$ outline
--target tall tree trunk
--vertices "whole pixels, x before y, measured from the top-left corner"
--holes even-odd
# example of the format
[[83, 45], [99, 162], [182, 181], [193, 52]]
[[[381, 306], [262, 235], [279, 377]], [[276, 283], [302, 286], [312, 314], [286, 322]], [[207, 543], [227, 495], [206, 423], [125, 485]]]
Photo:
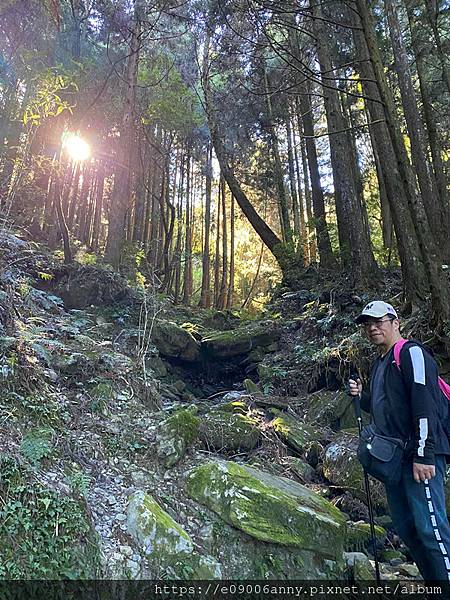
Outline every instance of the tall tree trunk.
[[263, 71], [268, 121], [268, 129], [271, 141], [271, 146], [274, 164], [274, 173], [275, 183], [278, 195], [279, 210], [281, 222], [281, 228], [283, 241], [290, 243], [292, 240], [292, 230], [291, 228], [288, 204], [284, 182], [283, 168], [280, 156], [278, 138], [275, 129], [273, 118], [273, 113], [271, 95], [266, 65], [264, 60]]
[[288, 164], [289, 176], [290, 190], [292, 201], [294, 225], [294, 232], [301, 241], [302, 245], [305, 239], [304, 237], [305, 231], [302, 227], [296, 181], [295, 173], [294, 158], [292, 135], [292, 127], [289, 113], [288, 115], [287, 113], [285, 121], [287, 142], [288, 150]]
[[140, 133], [138, 138], [139, 142], [135, 150], [136, 152], [136, 181], [136, 196], [134, 216], [134, 222], [132, 240], [143, 243], [143, 232], [146, 197], [146, 188], [145, 181], [149, 168], [149, 145], [144, 143], [142, 134]]
[[[401, 186], [399, 202], [392, 202], [391, 207], [395, 224], [395, 212], [400, 205], [405, 218], [409, 208], [409, 216], [408, 220], [412, 220], [413, 226], [411, 230], [402, 218], [396, 228], [396, 235], [400, 254], [400, 247], [405, 241], [405, 234], [401, 231], [403, 227], [409, 240], [413, 235], [418, 243], [419, 253], [412, 253], [408, 261], [408, 272], [404, 272], [404, 279], [415, 278], [418, 286], [413, 286], [411, 280], [407, 281], [410, 298], [415, 299], [419, 290], [423, 289], [422, 279], [418, 271], [418, 262], [424, 264], [428, 286], [431, 292], [434, 316], [434, 321], [439, 322], [450, 317], [450, 308], [446, 280], [441, 268], [436, 247], [429, 228], [422, 202], [416, 191], [401, 132], [397, 127], [394, 102], [387, 83], [378, 45], [372, 16], [369, 5], [363, 0], [355, 0], [362, 23], [365, 41], [369, 50], [370, 63], [366, 61], [359, 64], [361, 68], [371, 64], [376, 78], [378, 90], [384, 107], [384, 111], [390, 142], [394, 151], [395, 162], [388, 165], [392, 175], [397, 167]], [[359, 39], [359, 32], [354, 30], [355, 39]], [[361, 56], [367, 56], [366, 52], [357, 52]], [[409, 204], [404, 206], [403, 199]], [[382, 153], [380, 149], [380, 159]]]
[[370, 230], [366, 204], [364, 198], [364, 189], [363, 180], [359, 164], [359, 158], [355, 135], [357, 124], [354, 119], [351, 107], [350, 97], [344, 89], [341, 94], [341, 101], [344, 127], [348, 130], [349, 149], [350, 165], [352, 169], [355, 184], [356, 196], [355, 200], [357, 200], [360, 206], [363, 224], [364, 227], [370, 239]]
[[212, 182], [212, 144], [208, 142], [205, 184], [205, 202], [204, 225], [204, 240], [202, 260], [202, 282], [199, 306], [205, 308], [209, 308], [211, 305], [210, 272], [210, 238], [211, 216], [211, 204]]
[[180, 299], [181, 289], [181, 268], [182, 248], [183, 202], [184, 178], [184, 154], [183, 152], [180, 162], [180, 179], [178, 189], [177, 214], [177, 234], [174, 252], [174, 257], [173, 257], [175, 266], [174, 271], [174, 303], [178, 304]]
[[295, 143], [295, 124], [292, 122], [293, 146], [293, 152], [294, 156], [297, 188], [299, 231], [300, 241], [303, 247], [303, 252], [305, 260], [305, 264], [309, 264], [311, 261], [311, 254], [309, 244], [310, 240], [309, 236], [310, 232], [307, 228], [305, 213], [306, 197], [309, 193], [309, 206], [311, 210], [311, 198], [308, 183], [305, 179], [304, 193], [301, 184], [302, 178], [298, 153], [297, 145], [301, 146], [304, 141], [301, 136], [301, 132], [298, 134], [299, 144]]
[[[170, 249], [172, 245], [174, 231], [175, 217], [175, 211], [176, 213], [175, 205], [170, 202], [170, 157], [167, 155], [165, 170], [167, 183], [165, 197], [165, 202], [168, 209], [167, 218], [168, 220], [167, 229], [164, 242], [163, 254], [164, 266], [164, 278], [161, 286], [161, 290], [165, 290], [169, 289], [169, 283], [171, 278], [172, 262], [170, 259]], [[176, 195], [176, 181], [174, 181], [174, 191]]]
[[401, 96], [402, 104], [411, 144], [411, 152], [412, 162], [416, 171], [420, 190], [431, 231], [441, 249], [445, 246], [447, 226], [443, 220], [445, 216], [441, 213], [436, 185], [427, 158], [427, 142], [416, 100], [409, 67], [409, 61], [404, 46], [398, 14], [398, 0], [385, 0], [385, 4], [389, 26], [390, 36], [394, 54], [395, 65]]
[[[151, 202], [150, 215], [149, 248], [147, 255], [147, 261], [154, 273], [157, 269], [159, 249], [161, 243], [160, 230], [161, 209], [160, 204], [161, 191], [163, 184], [163, 171], [160, 158], [155, 156], [153, 163], [153, 172], [151, 188], [150, 204]], [[155, 145], [160, 148], [162, 139], [162, 131], [159, 127], [155, 136]], [[184, 185], [184, 173], [183, 171], [182, 185]]]
[[301, 131], [303, 126], [303, 132], [306, 139], [306, 147], [308, 162], [311, 184], [313, 209], [314, 213], [314, 220], [320, 264], [324, 268], [332, 268], [336, 266], [336, 260], [333, 254], [325, 214], [325, 207], [324, 196], [320, 178], [317, 153], [314, 135], [314, 126], [312, 114], [311, 99], [309, 90], [306, 84], [301, 89], [300, 95], [298, 97], [298, 103], [297, 112], [299, 120], [299, 131]]
[[329, 85], [333, 70], [330, 59], [327, 38], [327, 32], [324, 25], [320, 1], [315, 3], [313, 7], [314, 28], [317, 44], [317, 49], [324, 88], [324, 100], [328, 126], [333, 177], [335, 192], [341, 257], [344, 265], [351, 268], [356, 283], [365, 284], [372, 282], [377, 275], [378, 271], [371, 247], [370, 236], [364, 221], [364, 217], [361, 204], [358, 200], [357, 187], [351, 161], [347, 150], [350, 144], [348, 134], [345, 130], [345, 122], [342, 114], [339, 97], [339, 92], [334, 88], [335, 82]]
[[72, 56], [75, 60], [79, 60], [81, 56], [81, 40], [82, 26], [83, 12], [84, 8], [82, 4], [82, 0], [71, 0], [72, 22]]
[[82, 174], [82, 183], [76, 211], [74, 232], [75, 231], [76, 238], [81, 239], [85, 223], [86, 216], [88, 208], [88, 203], [89, 191], [91, 184], [92, 164], [90, 161], [85, 163]]
[[105, 176], [103, 164], [99, 164], [97, 170], [97, 188], [94, 219], [93, 225], [92, 242], [92, 250], [97, 251], [100, 245], [101, 227], [101, 220], [103, 208], [103, 202], [104, 188]]
[[435, 50], [440, 62], [442, 71], [442, 80], [444, 83], [449, 94], [450, 92], [450, 77], [447, 60], [449, 55], [445, 52], [438, 25], [439, 9], [439, 0], [425, 0], [426, 11], [429, 23], [434, 37], [435, 45]]
[[228, 290], [227, 283], [228, 259], [228, 245], [226, 203], [226, 191], [225, 180], [222, 178], [220, 184], [222, 188], [221, 196], [222, 202], [222, 259], [221, 280], [218, 301], [218, 308], [221, 309], [225, 308], [227, 299], [227, 294]]
[[[422, 107], [427, 130], [435, 179], [437, 184], [441, 212], [444, 216], [441, 222], [444, 224], [450, 222], [450, 208], [448, 203], [446, 167], [442, 159], [444, 153], [438, 133], [438, 128], [426, 74], [427, 68], [425, 61], [427, 50], [426, 30], [417, 23], [414, 12], [414, 6], [416, 1], [405, 0], [408, 18], [412, 47], [414, 53], [422, 100]], [[450, 232], [447, 227], [447, 240], [445, 246], [449, 245]]]
[[140, 43], [140, 37], [141, 23], [135, 0], [134, 9], [134, 23], [131, 38], [126, 77], [126, 95], [122, 119], [120, 145], [120, 150], [118, 154], [118, 158], [120, 165], [116, 171], [113, 191], [110, 204], [108, 236], [105, 251], [105, 260], [115, 267], [119, 267], [122, 246], [124, 239], [126, 215], [130, 207], [130, 189], [133, 143], [135, 135], [135, 102]]
[[151, 156], [149, 168], [146, 181], [146, 190], [145, 209], [144, 226], [143, 237], [144, 247], [146, 251], [146, 259], [148, 263], [152, 264], [150, 259], [151, 243], [151, 233], [152, 219], [153, 201], [155, 186], [155, 180], [156, 178], [155, 173], [156, 165], [155, 157]]
[[232, 194], [231, 196], [230, 224], [230, 258], [229, 281], [227, 299], [226, 308], [231, 309], [234, 303], [234, 290], [235, 268], [235, 200]]
[[79, 183], [81, 171], [81, 163], [79, 160], [76, 164], [70, 195], [68, 200], [67, 213], [67, 223], [70, 230], [72, 230], [74, 222], [74, 218], [77, 205], [78, 201], [78, 193]]
[[95, 172], [92, 178], [90, 192], [88, 198], [88, 205], [86, 208], [86, 217], [84, 221], [84, 224], [81, 237], [81, 241], [85, 243], [89, 248], [91, 241], [93, 221], [95, 210], [95, 204], [97, 193], [97, 185], [98, 181]]
[[[374, 135], [373, 127], [369, 126], [369, 132], [377, 177], [379, 192], [381, 218], [382, 236], [384, 249], [389, 251], [389, 255], [390, 257], [394, 242], [393, 237], [393, 225], [387, 189], [377, 145], [376, 139]], [[371, 117], [366, 105], [366, 118], [368, 124], [371, 118]], [[382, 110], [381, 106], [378, 107]]]
[[[60, 231], [63, 240], [64, 254], [64, 260], [65, 264], [69, 264], [73, 261], [73, 257], [70, 245], [69, 232], [66, 222], [62, 206], [61, 195], [61, 188], [60, 173], [55, 170], [55, 185], [54, 198]], [[57, 167], [58, 170], [60, 164], [60, 160]]]
[[185, 225], [185, 240], [184, 265], [183, 304], [188, 305], [192, 295], [192, 239], [191, 216], [191, 187], [192, 183], [191, 174], [191, 162], [190, 149], [187, 150], [186, 173], [186, 194]]
[[218, 304], [220, 289], [220, 234], [221, 228], [220, 224], [221, 200], [221, 195], [223, 190], [223, 186], [221, 185], [222, 179], [222, 175], [221, 175], [216, 206], [216, 234], [215, 247], [214, 270], [214, 307], [218, 309]]

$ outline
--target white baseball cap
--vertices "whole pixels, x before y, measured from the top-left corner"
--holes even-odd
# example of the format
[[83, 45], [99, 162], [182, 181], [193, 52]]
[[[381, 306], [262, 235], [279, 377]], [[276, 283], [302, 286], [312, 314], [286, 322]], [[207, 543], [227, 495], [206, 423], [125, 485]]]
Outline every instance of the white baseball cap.
[[355, 320], [356, 323], [359, 324], [363, 323], [368, 317], [380, 318], [386, 315], [390, 316], [393, 318], [398, 318], [397, 313], [391, 304], [379, 300], [375, 300], [366, 305], [361, 313]]

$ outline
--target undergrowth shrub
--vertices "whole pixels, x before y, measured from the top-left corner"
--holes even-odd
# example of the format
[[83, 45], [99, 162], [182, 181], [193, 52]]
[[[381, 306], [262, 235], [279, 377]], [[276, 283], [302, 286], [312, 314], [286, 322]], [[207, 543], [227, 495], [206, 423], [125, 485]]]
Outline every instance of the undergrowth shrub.
[[95, 538], [82, 504], [74, 499], [49, 488], [37, 481], [31, 472], [19, 465], [11, 455], [3, 455], [0, 459], [0, 579], [94, 579], [98, 573], [99, 553]]

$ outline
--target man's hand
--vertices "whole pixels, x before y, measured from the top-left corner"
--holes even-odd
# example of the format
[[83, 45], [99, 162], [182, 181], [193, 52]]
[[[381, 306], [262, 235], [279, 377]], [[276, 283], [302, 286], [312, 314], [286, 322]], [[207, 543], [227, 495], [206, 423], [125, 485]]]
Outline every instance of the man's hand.
[[435, 465], [429, 465], [413, 462], [413, 476], [416, 482], [419, 482], [431, 479], [435, 476]]
[[349, 379], [349, 391], [350, 395], [355, 396], [361, 394], [363, 388], [361, 380], [359, 378], [355, 380], [353, 379]]

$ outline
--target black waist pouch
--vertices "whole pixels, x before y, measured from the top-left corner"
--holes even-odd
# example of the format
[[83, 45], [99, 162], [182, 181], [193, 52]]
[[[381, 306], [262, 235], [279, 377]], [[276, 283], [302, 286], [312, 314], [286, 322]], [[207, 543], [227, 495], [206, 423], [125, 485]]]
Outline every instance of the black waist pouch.
[[364, 427], [361, 433], [357, 454], [358, 458], [366, 472], [386, 485], [393, 485], [399, 483], [402, 473], [402, 466], [405, 452], [406, 442], [400, 439], [388, 437], [378, 434], [372, 424]]

